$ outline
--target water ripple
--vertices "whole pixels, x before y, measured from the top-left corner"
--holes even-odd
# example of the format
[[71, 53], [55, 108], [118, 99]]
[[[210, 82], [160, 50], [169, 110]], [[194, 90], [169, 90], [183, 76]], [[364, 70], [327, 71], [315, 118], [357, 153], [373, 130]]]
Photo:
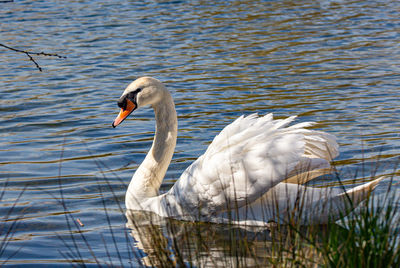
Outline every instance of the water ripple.
[[[0, 204], [4, 213], [21, 190], [28, 187], [15, 209], [25, 212], [16, 240], [26, 243], [17, 260], [40, 258], [34, 253], [38, 243], [54, 241], [54, 232], [65, 233], [64, 210], [56, 200], [61, 195], [59, 181], [63, 186], [63, 195], [70, 207], [70, 213], [85, 222], [88, 233], [94, 240], [98, 231], [108, 228], [106, 221], [97, 221], [104, 211], [98, 189], [111, 198], [110, 187], [114, 189], [122, 205], [126, 185], [149, 149], [154, 129], [153, 113], [148, 108], [138, 112], [119, 129], [111, 129], [111, 122], [118, 111], [116, 101], [127, 84], [138, 76], [149, 75], [161, 79], [171, 91], [175, 99], [179, 118], [179, 134], [176, 152], [161, 190], [167, 190], [191, 162], [203, 153], [214, 136], [226, 125], [242, 114], [274, 112], [278, 119], [298, 113], [300, 121], [318, 121], [317, 128], [335, 134], [341, 147], [341, 154], [335, 163], [349, 179], [361, 179], [360, 168], [379, 162], [379, 167], [367, 171], [390, 175], [398, 162], [400, 147], [398, 89], [400, 82], [399, 52], [400, 2], [394, 1], [238, 1], [213, 3], [205, 1], [97, 1], [21, 1], [1, 4], [0, 16], [1, 42], [14, 47], [38, 52], [42, 51], [64, 55], [68, 59], [34, 56], [44, 71], [39, 73], [27, 56], [0, 48], [2, 68], [0, 111], [0, 182], [10, 184]], [[61, 261], [59, 255], [44, 255], [41, 261], [48, 263]], [[12, 247], [17, 247], [22, 242], [15, 242]]]

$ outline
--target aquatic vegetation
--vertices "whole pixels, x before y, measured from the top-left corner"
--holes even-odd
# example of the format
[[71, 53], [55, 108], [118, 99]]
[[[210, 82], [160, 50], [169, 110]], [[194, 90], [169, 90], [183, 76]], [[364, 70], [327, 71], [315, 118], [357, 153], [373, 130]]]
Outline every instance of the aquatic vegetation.
[[400, 267], [400, 227], [398, 209], [399, 197], [388, 191], [384, 198], [373, 197], [367, 201], [350, 216], [339, 221], [341, 226], [339, 229], [336, 225], [328, 226], [328, 233], [323, 239], [319, 249], [322, 253], [326, 266], [335, 267]]
[[25, 211], [18, 208], [21, 197], [25, 191], [26, 187], [21, 190], [18, 196], [14, 199], [10, 200], [6, 200], [5, 195], [8, 186], [9, 180], [4, 180], [0, 194], [0, 211], [2, 212], [0, 218], [0, 266], [5, 264], [17, 254], [21, 248], [14, 250], [9, 250], [8, 247], [9, 243], [13, 240], [16, 233], [19, 227], [20, 223], [20, 219], [22, 219]]
[[[70, 221], [71, 242], [63, 238], [68, 253], [60, 251], [71, 264], [79, 266], [94, 263], [101, 266], [128, 266], [161, 267], [190, 266], [202, 267], [206, 266], [219, 267], [263, 267], [267, 266], [286, 267], [397, 267], [400, 261], [400, 246], [398, 242], [400, 229], [398, 205], [399, 200], [389, 186], [384, 194], [377, 195], [371, 194], [370, 198], [359, 206], [354, 212], [338, 221], [323, 225], [300, 226], [294, 219], [284, 224], [271, 223], [268, 229], [257, 227], [232, 224], [214, 224], [198, 222], [188, 222], [160, 217], [150, 212], [130, 211], [126, 213], [120, 205], [121, 201], [113, 192], [113, 201], [117, 204], [119, 212], [126, 216], [127, 227], [118, 238], [111, 218], [108, 213], [108, 202], [103, 201], [105, 217], [109, 226], [108, 235], [112, 238], [107, 241], [102, 237], [105, 256], [99, 257], [91, 248], [92, 242], [86, 239], [83, 231], [71, 213], [66, 220]], [[80, 253], [83, 244], [91, 254], [91, 258]], [[117, 252], [117, 256], [113, 256], [108, 252], [111, 247]], [[393, 178], [388, 178], [386, 184], [391, 186]], [[78, 239], [84, 241], [79, 248], [77, 244]], [[103, 196], [103, 191], [99, 185], [99, 193]]]

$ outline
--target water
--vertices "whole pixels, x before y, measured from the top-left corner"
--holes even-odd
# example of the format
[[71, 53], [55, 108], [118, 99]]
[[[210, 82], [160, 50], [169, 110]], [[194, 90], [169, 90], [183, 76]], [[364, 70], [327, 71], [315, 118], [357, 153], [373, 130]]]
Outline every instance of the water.
[[[337, 1], [235, 1], [214, 3], [203, 1], [19, 1], [0, 4], [1, 43], [15, 48], [38, 52], [58, 53], [68, 59], [39, 56], [33, 57], [44, 70], [40, 73], [26, 55], [0, 47], [1, 77], [0, 180], [4, 190], [1, 203], [2, 225], [7, 228], [14, 227], [13, 235], [0, 258], [11, 264], [68, 264], [68, 246], [74, 241], [81, 250], [83, 259], [96, 264], [95, 255], [101, 263], [111, 262], [117, 265], [139, 265], [128, 256], [142, 251], [125, 233], [125, 219], [120, 212], [127, 184], [133, 172], [144, 158], [151, 144], [154, 127], [153, 113], [150, 109], [137, 111], [134, 116], [115, 129], [110, 126], [118, 111], [116, 102], [126, 85], [136, 78], [145, 75], [156, 77], [165, 83], [175, 99], [179, 120], [179, 136], [175, 155], [161, 189], [167, 190], [191, 162], [204, 152], [212, 138], [226, 125], [242, 114], [273, 112], [278, 119], [295, 114], [299, 115], [298, 121], [318, 121], [317, 128], [336, 135], [341, 148], [336, 164], [344, 179], [355, 179], [354, 183], [373, 174], [392, 174], [399, 159], [400, 139], [399, 87], [400, 83], [400, 1]], [[76, 218], [84, 224], [81, 228], [91, 246], [90, 251], [81, 236], [71, 238], [69, 229], [77, 230]], [[338, 185], [336, 181], [326, 178], [315, 181], [314, 185]], [[389, 182], [384, 182], [375, 190], [379, 193], [384, 192]], [[394, 175], [395, 188], [398, 181], [398, 171]], [[13, 227], [13, 220], [18, 219], [19, 224]]]

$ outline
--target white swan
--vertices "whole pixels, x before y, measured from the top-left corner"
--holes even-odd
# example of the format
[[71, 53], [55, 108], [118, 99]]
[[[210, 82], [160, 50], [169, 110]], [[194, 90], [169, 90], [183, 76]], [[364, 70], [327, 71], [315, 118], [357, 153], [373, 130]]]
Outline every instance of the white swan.
[[126, 195], [125, 203], [128, 210], [141, 210], [153, 212], [161, 216], [194, 221], [225, 222], [245, 223], [251, 225], [264, 225], [271, 221], [283, 223], [293, 219], [301, 224], [325, 223], [329, 220], [334, 220], [346, 214], [368, 196], [382, 178], [378, 179], [346, 191], [336, 188], [320, 188], [306, 187], [299, 184], [329, 171], [329, 161], [338, 155], [338, 146], [333, 136], [323, 132], [305, 129], [313, 124], [308, 122], [288, 126], [296, 117], [292, 117], [282, 120], [274, 120], [271, 113], [259, 118], [256, 114], [240, 117], [226, 127], [214, 139], [205, 153], [187, 168], [169, 191], [159, 196], [158, 191], [173, 155], [177, 136], [177, 117], [173, 100], [169, 92], [160, 81], [150, 77], [143, 77], [134, 81], [126, 88], [118, 102], [121, 111], [112, 124], [114, 128], [131, 114], [135, 109], [150, 105], [154, 109], [156, 122], [156, 131], [151, 149], [131, 179]]

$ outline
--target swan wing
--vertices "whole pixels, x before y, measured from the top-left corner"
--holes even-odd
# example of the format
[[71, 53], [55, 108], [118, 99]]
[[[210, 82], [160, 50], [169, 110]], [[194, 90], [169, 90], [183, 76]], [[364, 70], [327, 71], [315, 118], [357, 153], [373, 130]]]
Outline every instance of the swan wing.
[[260, 118], [256, 113], [246, 117], [242, 116], [224, 128], [214, 139], [205, 153], [201, 156], [185, 170], [181, 177], [164, 197], [165, 206], [171, 209], [170, 213], [179, 215], [196, 213], [201, 217], [213, 217], [218, 213], [247, 205], [253, 202], [262, 196], [269, 190], [286, 179], [291, 178], [295, 183], [296, 174], [302, 174], [306, 170], [320, 170], [329, 168], [329, 161], [337, 155], [338, 147], [334, 137], [326, 133], [305, 129], [314, 123], [308, 122], [287, 126], [297, 117], [293, 116], [285, 119], [274, 120], [271, 113]]

